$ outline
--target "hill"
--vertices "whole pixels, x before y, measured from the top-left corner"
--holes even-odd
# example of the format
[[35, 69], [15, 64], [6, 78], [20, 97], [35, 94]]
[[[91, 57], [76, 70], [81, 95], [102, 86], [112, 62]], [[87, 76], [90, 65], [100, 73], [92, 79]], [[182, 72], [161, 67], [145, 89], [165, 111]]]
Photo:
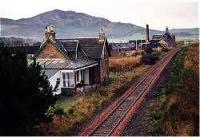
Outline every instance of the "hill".
[[[82, 13], [78, 13], [73, 11], [51, 10], [53, 11], [46, 12], [33, 17], [20, 19], [18, 20], [14, 20], [6, 18], [1, 18], [1, 24], [2, 28], [1, 32], [2, 36], [23, 37], [27, 37], [39, 40], [41, 40], [43, 31], [45, 26], [49, 24], [51, 24], [55, 25], [57, 33], [57, 37], [61, 38], [84, 37], [89, 37], [96, 36], [98, 31], [101, 28], [103, 28], [109, 38], [130, 37], [128, 36], [139, 35], [144, 35], [145, 33], [145, 28], [132, 24], [128, 23], [114, 22], [109, 21], [108, 19], [97, 17], [92, 16]], [[151, 33], [160, 33], [160, 31], [155, 30], [151, 30]]]
[[[53, 24], [56, 28], [57, 35], [56, 36], [60, 38], [64, 38], [85, 37], [92, 37], [96, 36], [98, 31], [103, 28], [107, 35], [108, 39], [120, 39], [124, 40], [133, 39], [144, 38], [145, 32], [145, 28], [130, 23], [112, 22], [107, 19], [99, 17], [91, 16], [83, 13], [79, 13], [72, 11], [64, 11], [56, 9], [56, 10], [49, 11], [29, 18], [24, 18], [16, 20], [5, 18], [0, 18], [1, 22], [1, 37], [14, 37], [29, 38], [41, 41], [43, 36], [44, 27], [49, 24]], [[198, 28], [194, 28], [190, 29], [172, 29], [171, 31], [177, 35], [177, 36], [186, 37], [192, 36], [198, 34], [199, 30]], [[162, 31], [156, 30], [150, 30], [150, 35], [158, 33], [163, 33]]]

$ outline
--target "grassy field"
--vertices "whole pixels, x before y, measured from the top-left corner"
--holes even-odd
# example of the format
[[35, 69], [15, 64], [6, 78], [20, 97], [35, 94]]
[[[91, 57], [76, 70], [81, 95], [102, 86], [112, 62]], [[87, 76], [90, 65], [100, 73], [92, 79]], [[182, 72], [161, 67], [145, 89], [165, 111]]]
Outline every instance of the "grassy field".
[[141, 57], [143, 56], [139, 55], [138, 56], [134, 56], [133, 58], [133, 56], [127, 57], [111, 57], [109, 61], [109, 66], [111, 71], [123, 71], [129, 69], [133, 67], [135, 67], [139, 65], [141, 61]]
[[199, 55], [198, 51], [199, 45], [198, 43], [192, 44], [190, 46], [183, 49], [176, 58], [173, 64], [171, 73], [170, 73], [167, 84], [163, 87], [159, 93], [156, 98], [150, 105], [146, 113], [150, 113], [149, 122], [149, 135], [170, 135], [186, 136], [199, 135], [198, 130], [199, 132], [199, 82], [199, 64], [198, 59]]

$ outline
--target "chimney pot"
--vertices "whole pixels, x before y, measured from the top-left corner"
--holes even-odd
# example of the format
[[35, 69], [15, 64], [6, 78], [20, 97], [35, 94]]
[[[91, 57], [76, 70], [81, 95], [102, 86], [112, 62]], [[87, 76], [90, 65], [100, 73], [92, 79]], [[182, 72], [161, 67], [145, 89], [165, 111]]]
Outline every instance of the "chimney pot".
[[98, 34], [99, 43], [100, 42], [104, 42], [106, 38], [105, 32], [104, 32], [102, 28], [101, 28]]
[[51, 39], [55, 40], [55, 33], [56, 35], [55, 29], [53, 25], [49, 25], [45, 27], [45, 35], [46, 39]]

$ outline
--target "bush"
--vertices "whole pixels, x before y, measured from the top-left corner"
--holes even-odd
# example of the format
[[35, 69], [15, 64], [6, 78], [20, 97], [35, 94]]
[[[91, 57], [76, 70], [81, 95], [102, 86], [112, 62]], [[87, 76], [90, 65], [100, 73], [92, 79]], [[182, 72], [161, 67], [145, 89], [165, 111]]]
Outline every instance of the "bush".
[[68, 111], [69, 116], [70, 115], [74, 113], [74, 107], [70, 108]]
[[40, 65], [35, 61], [29, 65], [28, 65], [25, 53], [18, 53], [14, 55], [8, 49], [4, 47], [0, 47], [0, 79], [1, 83], [0, 108], [1, 111], [0, 116], [0, 135], [30, 135], [34, 134], [31, 130], [42, 121], [46, 121], [47, 117], [46, 113], [49, 107], [54, 105], [55, 101], [55, 97], [53, 95], [53, 91], [47, 78], [44, 74]]
[[161, 124], [161, 122], [159, 121], [153, 121], [153, 127], [149, 132], [150, 135], [153, 136], [159, 136], [163, 135], [163, 130]]
[[156, 63], [159, 59], [158, 55], [154, 53], [149, 53], [145, 55], [142, 57], [142, 63], [146, 64], [147, 65], [152, 65]]
[[104, 81], [102, 81], [101, 85], [104, 86], [105, 86], [109, 85], [112, 81], [112, 79], [110, 78], [105, 79]]
[[65, 114], [63, 109], [61, 108], [57, 108], [54, 110], [54, 114], [59, 115], [64, 115]]
[[72, 96], [73, 94], [73, 89], [67, 88], [61, 88], [61, 95], [66, 96]]

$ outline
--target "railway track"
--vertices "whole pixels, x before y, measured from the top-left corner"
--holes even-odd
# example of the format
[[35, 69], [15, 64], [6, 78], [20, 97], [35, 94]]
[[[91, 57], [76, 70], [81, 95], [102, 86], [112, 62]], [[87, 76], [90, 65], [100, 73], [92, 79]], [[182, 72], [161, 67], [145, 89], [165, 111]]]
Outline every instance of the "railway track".
[[136, 85], [137, 86], [133, 86], [126, 91], [123, 95], [112, 104], [104, 111], [99, 115], [86, 127], [85, 127], [79, 135], [82, 136], [118, 136], [123, 130], [130, 119], [133, 115], [135, 111], [140, 104], [144, 98], [145, 96], [155, 83], [164, 69], [174, 56], [179, 50], [180, 49], [175, 49], [171, 51], [168, 54], [156, 64], [150, 68], [150, 69], [146, 74], [145, 76], [141, 77]]

